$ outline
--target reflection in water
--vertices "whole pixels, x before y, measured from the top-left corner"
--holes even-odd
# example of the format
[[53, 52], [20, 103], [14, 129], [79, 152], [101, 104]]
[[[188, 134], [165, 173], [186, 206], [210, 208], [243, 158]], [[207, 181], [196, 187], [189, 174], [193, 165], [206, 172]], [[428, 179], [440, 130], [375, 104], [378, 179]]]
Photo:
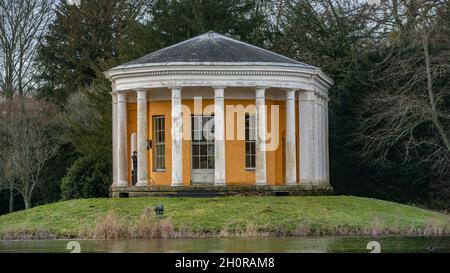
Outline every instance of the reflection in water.
[[[237, 238], [197, 239], [165, 239], [143, 240], [80, 240], [81, 252], [138, 252], [157, 253], [161, 252], [170, 253], [182, 252], [193, 253], [197, 252], [234, 253], [238, 252], [251, 253], [279, 253], [341, 252], [371, 252], [365, 248], [369, 241], [378, 241], [381, 246], [381, 252], [450, 252], [450, 237], [304, 237], [300, 238]], [[69, 240], [41, 241], [0, 241], [0, 252], [70, 252], [66, 248]]]

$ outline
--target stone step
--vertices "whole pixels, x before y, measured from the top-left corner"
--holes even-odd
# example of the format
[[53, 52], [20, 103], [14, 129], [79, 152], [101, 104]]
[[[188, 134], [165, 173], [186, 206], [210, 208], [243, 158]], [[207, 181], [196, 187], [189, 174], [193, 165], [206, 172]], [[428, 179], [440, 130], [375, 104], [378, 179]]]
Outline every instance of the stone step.
[[210, 190], [201, 191], [203, 190], [195, 191], [191, 191], [193, 190], [189, 191], [179, 191], [168, 194], [169, 197], [222, 197], [226, 195], [222, 192]]

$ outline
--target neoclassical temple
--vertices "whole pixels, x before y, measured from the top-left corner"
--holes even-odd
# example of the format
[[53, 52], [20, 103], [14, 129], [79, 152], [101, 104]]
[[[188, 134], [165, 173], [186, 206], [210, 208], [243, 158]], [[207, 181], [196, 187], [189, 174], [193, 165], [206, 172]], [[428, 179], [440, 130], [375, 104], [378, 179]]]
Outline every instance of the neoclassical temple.
[[113, 68], [105, 73], [112, 83], [113, 179], [111, 190], [112, 196], [129, 196], [197, 193], [203, 191], [225, 194], [326, 194], [332, 191], [329, 181], [328, 115], [328, 90], [334, 82], [318, 68], [214, 32], [209, 32], [149, 54], [128, 63]]

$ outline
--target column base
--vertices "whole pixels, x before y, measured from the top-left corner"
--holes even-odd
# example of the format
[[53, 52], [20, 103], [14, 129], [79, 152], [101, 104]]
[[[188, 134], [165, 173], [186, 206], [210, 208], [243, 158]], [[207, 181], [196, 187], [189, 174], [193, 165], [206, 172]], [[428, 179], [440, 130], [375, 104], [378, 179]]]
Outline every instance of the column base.
[[306, 185], [317, 186], [321, 186], [325, 185], [326, 186], [330, 186], [330, 185], [329, 181], [323, 180], [301, 180], [297, 183], [299, 183], [299, 185]]
[[258, 186], [268, 186], [267, 182], [256, 182], [255, 185]]
[[137, 182], [136, 186], [139, 187], [147, 187], [148, 185], [148, 180], [143, 180], [138, 182]]
[[286, 180], [285, 185], [290, 186], [296, 186], [297, 184], [297, 182], [295, 181], [291, 181], [287, 182]]
[[222, 181], [217, 181], [219, 182], [214, 182], [214, 186], [226, 186], [227, 185], [226, 182]]
[[181, 182], [172, 182], [170, 186], [173, 187], [182, 187], [183, 185], [183, 183]]
[[128, 187], [129, 185], [128, 186], [128, 181], [119, 181], [113, 186], [120, 187]]

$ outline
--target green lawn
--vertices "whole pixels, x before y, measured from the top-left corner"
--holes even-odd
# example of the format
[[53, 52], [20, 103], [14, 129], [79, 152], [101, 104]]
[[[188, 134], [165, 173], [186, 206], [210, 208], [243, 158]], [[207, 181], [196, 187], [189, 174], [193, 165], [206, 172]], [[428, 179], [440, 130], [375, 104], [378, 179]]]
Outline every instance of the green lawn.
[[105, 198], [99, 199], [81, 199], [62, 202], [41, 206], [7, 215], [0, 216], [0, 235], [9, 232], [22, 232], [49, 231], [60, 236], [78, 236], [81, 226], [95, 227], [97, 221], [106, 215], [109, 211], [113, 211], [119, 220], [126, 225], [137, 222], [145, 208], [159, 204], [163, 204], [165, 208], [164, 219], [168, 219], [175, 229], [188, 228], [194, 231], [220, 232], [225, 226], [233, 229], [244, 229], [250, 223], [254, 224], [260, 230], [294, 232], [299, 226], [307, 225], [309, 229], [318, 231], [323, 230], [335, 230], [344, 228], [355, 230], [379, 226], [385, 229], [422, 229], [431, 226], [443, 228], [445, 233], [450, 231], [450, 217], [440, 213], [395, 203], [372, 199], [347, 196], [326, 196], [312, 197], [232, 197], [210, 198], [171, 198], [159, 197], [116, 199]]

